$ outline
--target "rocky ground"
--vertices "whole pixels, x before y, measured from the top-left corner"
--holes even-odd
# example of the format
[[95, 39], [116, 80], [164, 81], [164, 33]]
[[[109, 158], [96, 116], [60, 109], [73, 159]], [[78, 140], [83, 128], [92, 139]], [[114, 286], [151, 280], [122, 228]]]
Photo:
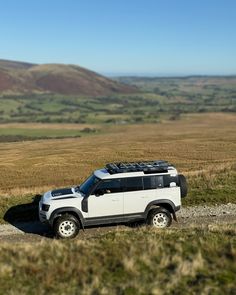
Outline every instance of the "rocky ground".
[[[208, 226], [212, 224], [227, 223], [236, 223], [236, 204], [229, 203], [224, 205], [206, 206], [184, 207], [177, 213], [178, 222], [173, 222], [171, 226], [173, 228], [185, 228], [197, 226]], [[53, 239], [53, 234], [50, 228], [44, 225], [39, 222], [26, 222], [24, 223], [8, 224], [0, 225], [0, 242], [8, 241], [11, 242], [38, 242], [44, 239]], [[126, 225], [120, 225], [118, 226], [105, 226], [97, 228], [90, 228], [80, 232], [78, 238], [83, 239], [89, 239], [105, 233], [111, 231], [122, 229], [135, 229], [135, 227], [131, 227]]]
[[230, 203], [226, 204], [224, 204], [212, 206], [203, 206], [205, 205], [200, 206], [188, 207], [182, 207], [178, 214], [179, 217], [188, 218], [193, 217], [212, 216], [210, 217], [217, 216], [232, 215], [236, 215], [236, 204]]

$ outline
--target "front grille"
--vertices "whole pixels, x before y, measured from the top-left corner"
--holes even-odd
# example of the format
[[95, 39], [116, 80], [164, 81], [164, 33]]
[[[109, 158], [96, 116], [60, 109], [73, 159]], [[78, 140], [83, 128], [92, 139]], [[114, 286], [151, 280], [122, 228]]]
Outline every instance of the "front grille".
[[42, 211], [46, 211], [47, 212], [49, 210], [50, 206], [51, 205], [43, 204], [42, 205]]

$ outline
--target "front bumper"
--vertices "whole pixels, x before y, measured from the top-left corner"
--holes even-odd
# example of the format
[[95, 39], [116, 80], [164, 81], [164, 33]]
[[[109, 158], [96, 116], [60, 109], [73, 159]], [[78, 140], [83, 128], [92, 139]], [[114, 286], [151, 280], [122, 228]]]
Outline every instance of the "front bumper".
[[43, 204], [41, 200], [39, 203], [38, 214], [40, 222], [44, 223], [48, 223], [46, 212], [42, 210], [42, 204]]

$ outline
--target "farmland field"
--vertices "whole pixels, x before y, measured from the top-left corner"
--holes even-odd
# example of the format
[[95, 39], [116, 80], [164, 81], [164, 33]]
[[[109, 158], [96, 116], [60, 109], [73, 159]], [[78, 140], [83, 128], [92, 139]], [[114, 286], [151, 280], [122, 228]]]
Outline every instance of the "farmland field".
[[[236, 186], [236, 172], [235, 168], [236, 158], [236, 136], [235, 129], [236, 115], [219, 113], [217, 114], [205, 114], [185, 115], [182, 120], [165, 122], [160, 124], [124, 125], [103, 127], [103, 132], [92, 136], [86, 136], [77, 138], [41, 140], [0, 144], [0, 165], [2, 177], [0, 179], [1, 209], [1, 221], [6, 210], [13, 205], [30, 201], [33, 195], [42, 193], [48, 189], [79, 184], [96, 168], [103, 167], [105, 163], [115, 161], [128, 161], [148, 159], [165, 159], [176, 165], [179, 171], [187, 175], [190, 188], [189, 197], [184, 200], [185, 205], [235, 202]], [[68, 125], [60, 125], [63, 132], [70, 130]]]
[[69, 124], [61, 126], [60, 124], [50, 124], [30, 123], [32, 124], [24, 123], [11, 123], [7, 124], [0, 124], [0, 142], [12, 142], [42, 139], [48, 139], [53, 138], [57, 139], [78, 137], [100, 133], [102, 131], [100, 126], [93, 124], [94, 125], [82, 124]]
[[128, 94], [117, 94], [98, 96], [92, 96], [52, 94], [10, 95], [0, 94], [0, 123], [20, 122], [62, 123], [99, 124], [103, 123], [110, 124], [114, 124], [157, 123], [167, 119], [176, 120], [183, 114], [188, 113], [223, 112], [236, 112], [236, 79], [233, 75], [232, 77], [197, 77], [175, 78], [139, 78], [125, 77], [117, 78], [117, 80], [131, 85], [137, 86], [136, 92]]
[[[40, 236], [36, 239], [25, 234], [2, 239], [0, 247], [0, 294], [7, 294], [33, 294], [133, 294], [235, 294], [235, 282], [234, 278], [236, 261], [235, 219], [228, 218], [226, 223], [209, 224], [199, 223], [181, 229], [175, 227], [162, 231], [145, 227], [133, 229], [127, 227], [122, 229], [117, 228], [99, 235], [87, 236], [70, 241], [58, 241]], [[111, 161], [128, 161], [148, 159], [166, 159], [175, 165], [180, 172], [186, 174], [189, 185], [189, 194], [183, 201], [183, 206], [236, 203], [236, 135], [235, 130], [236, 118], [235, 114], [215, 113], [207, 114], [185, 114], [178, 120], [152, 124], [110, 125], [44, 124], [24, 124], [0, 125], [0, 130], [21, 129], [34, 133], [55, 130], [66, 136], [72, 131], [81, 132], [81, 128], [99, 128], [99, 132], [75, 138], [46, 139], [0, 143], [0, 166], [1, 170], [0, 187], [0, 223], [23, 221], [31, 222], [37, 218], [37, 203], [32, 203], [32, 197], [49, 189], [79, 184], [94, 170]]]

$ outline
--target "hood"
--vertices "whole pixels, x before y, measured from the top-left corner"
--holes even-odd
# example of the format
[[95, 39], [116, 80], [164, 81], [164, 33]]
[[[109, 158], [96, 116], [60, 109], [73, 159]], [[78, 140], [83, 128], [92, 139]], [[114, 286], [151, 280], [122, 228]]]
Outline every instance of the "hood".
[[48, 203], [52, 200], [65, 199], [71, 198], [75, 198], [82, 197], [81, 193], [76, 191], [74, 187], [70, 188], [63, 188], [50, 191], [44, 193], [42, 200], [42, 202], [47, 204]]
[[53, 197], [57, 197], [61, 196], [74, 194], [74, 191], [73, 193], [72, 188], [61, 188], [63, 189], [58, 189], [51, 191], [51, 196]]

